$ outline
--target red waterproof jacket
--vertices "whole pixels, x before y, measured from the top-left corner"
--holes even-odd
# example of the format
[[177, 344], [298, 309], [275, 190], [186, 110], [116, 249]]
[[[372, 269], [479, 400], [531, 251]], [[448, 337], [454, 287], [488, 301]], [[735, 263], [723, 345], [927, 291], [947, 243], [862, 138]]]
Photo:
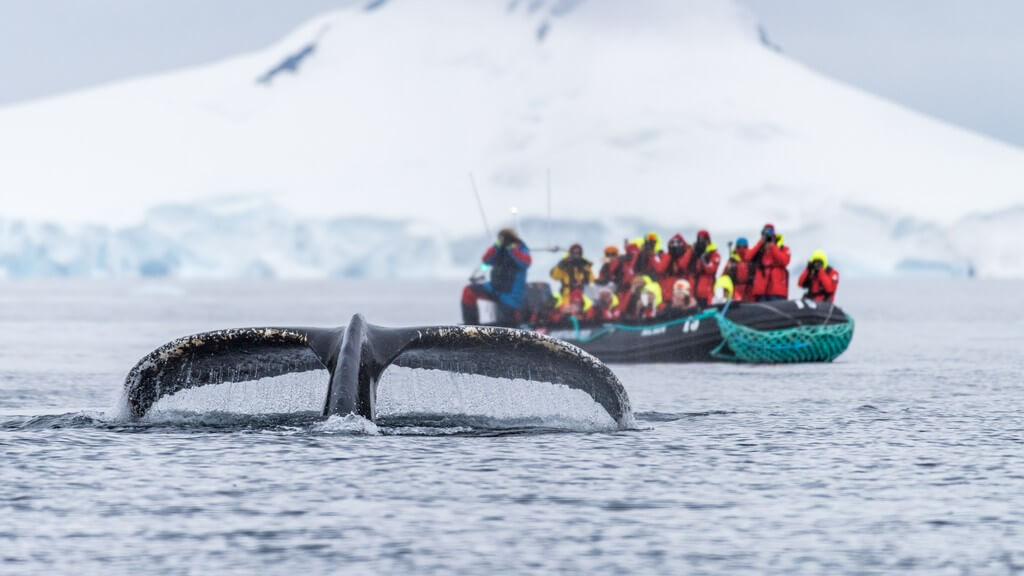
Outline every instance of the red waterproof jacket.
[[607, 305], [603, 305], [599, 302], [596, 301], [592, 309], [595, 313], [596, 318], [602, 321], [614, 321], [619, 319], [621, 315], [620, 301], [616, 295], [612, 301], [607, 303]]
[[753, 263], [746, 261], [747, 248], [741, 247], [736, 249], [735, 253], [739, 260], [735, 258], [731, 258], [727, 264], [724, 273], [730, 277], [733, 283], [734, 291], [733, 299], [739, 301], [754, 301], [753, 292], [753, 286], [755, 273]]
[[820, 302], [833, 302], [839, 281], [839, 271], [831, 267], [826, 267], [815, 271], [810, 268], [805, 268], [798, 281], [799, 286], [807, 290], [803, 298]]
[[695, 281], [690, 276], [688, 272], [692, 255], [692, 249], [687, 247], [683, 254], [674, 258], [668, 253], [662, 253], [659, 258], [655, 261], [655, 271], [662, 291], [663, 297], [667, 299], [671, 298], [675, 282], [680, 279], [686, 279], [693, 286]]
[[616, 257], [603, 264], [594, 283], [599, 286], [605, 286], [610, 283], [614, 283], [618, 290], [629, 286], [633, 276], [631, 267], [625, 256], [621, 257]]
[[639, 302], [640, 296], [640, 292], [626, 292], [620, 299], [620, 303], [618, 307], [614, 312], [616, 318], [635, 319], [647, 319], [656, 317], [665, 307], [664, 301], [659, 305], [648, 308], [641, 308]]
[[787, 268], [791, 258], [788, 246], [780, 246], [776, 243], [765, 243], [762, 238], [756, 246], [747, 252], [747, 260], [753, 264], [755, 273], [752, 293], [755, 299], [764, 296], [771, 296], [780, 297], [784, 299], [788, 298], [788, 288], [789, 276]]
[[714, 296], [714, 287], [716, 276], [720, 263], [720, 257], [716, 249], [711, 244], [708, 250], [697, 260], [695, 268], [695, 296], [700, 303], [705, 306], [710, 306]]
[[655, 266], [662, 254], [660, 251], [656, 252], [651, 249], [640, 249], [632, 259], [631, 269], [634, 275], [647, 275], [655, 279], [657, 274]]

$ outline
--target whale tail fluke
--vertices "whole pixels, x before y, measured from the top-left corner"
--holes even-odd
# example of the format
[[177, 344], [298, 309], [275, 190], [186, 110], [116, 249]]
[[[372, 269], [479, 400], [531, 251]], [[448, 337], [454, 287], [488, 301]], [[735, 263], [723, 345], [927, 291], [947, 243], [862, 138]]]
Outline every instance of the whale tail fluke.
[[130, 415], [142, 418], [160, 398], [190, 388], [212, 384], [247, 381], [293, 373], [327, 369], [330, 376], [323, 412], [324, 416], [354, 413], [374, 421], [377, 386], [384, 371], [391, 365], [517, 380], [544, 381], [585, 392], [608, 412], [621, 429], [633, 425], [628, 396], [618, 379], [603, 363], [573, 345], [536, 333], [506, 328], [467, 326], [442, 326], [411, 328], [393, 328], [371, 325], [360, 315], [355, 315], [346, 328], [253, 328], [216, 331], [181, 338], [156, 349], [137, 363], [126, 379], [126, 394]]
[[331, 344], [340, 337], [340, 330], [319, 329], [259, 328], [243, 328], [207, 332], [183, 337], [164, 344], [141, 359], [131, 370], [125, 379], [125, 396], [128, 412], [132, 418], [142, 418], [159, 399], [187, 389], [224, 383], [252, 381], [289, 374], [329, 369], [327, 362], [331, 361]]
[[621, 428], [633, 425], [628, 396], [614, 373], [596, 358], [572, 345], [534, 332], [498, 327], [466, 326], [449, 326], [410, 328], [388, 328], [369, 324], [359, 315], [355, 315], [347, 328], [341, 347], [340, 363], [334, 372], [324, 411], [325, 415], [355, 413], [373, 420], [377, 384], [383, 371], [391, 365], [417, 369], [429, 369], [515, 380], [550, 382], [585, 392], [606, 410]]

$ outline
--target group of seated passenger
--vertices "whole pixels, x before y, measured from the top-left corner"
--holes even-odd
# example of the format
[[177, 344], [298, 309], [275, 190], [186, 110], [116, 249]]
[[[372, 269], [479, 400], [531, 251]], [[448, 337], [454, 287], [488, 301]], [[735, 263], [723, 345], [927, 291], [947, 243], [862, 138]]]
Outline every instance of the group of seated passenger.
[[[686, 316], [702, 308], [729, 301], [760, 302], [788, 299], [790, 249], [771, 223], [762, 228], [758, 242], [751, 247], [745, 237], [736, 239], [723, 268], [716, 246], [707, 230], [699, 230], [692, 245], [680, 234], [673, 234], [663, 251], [661, 237], [655, 233], [624, 242], [622, 249], [612, 244], [605, 248], [601, 266], [595, 278], [592, 263], [586, 259], [581, 244], [573, 244], [567, 253], [550, 271], [550, 277], [560, 283], [559, 291], [552, 295], [546, 283], [527, 285], [527, 271], [532, 262], [530, 251], [523, 240], [510, 227], [499, 231], [497, 241], [483, 254], [482, 263], [490, 268], [490, 281], [473, 280], [462, 292], [463, 323], [479, 323], [478, 300], [493, 301], [497, 309], [497, 323], [511, 326], [523, 321], [533, 324], [556, 324], [570, 320], [600, 322]], [[840, 274], [829, 265], [824, 251], [815, 250], [797, 284], [806, 290], [804, 299], [833, 302]], [[529, 289], [534, 289], [533, 305], [527, 302]]]
[[[723, 269], [717, 247], [707, 230], [699, 230], [692, 245], [679, 233], [672, 235], [663, 251], [661, 236], [652, 232], [644, 237], [626, 241], [621, 250], [613, 244], [605, 248], [601, 266], [595, 278], [592, 263], [584, 257], [582, 245], [573, 244], [566, 255], [551, 269], [550, 276], [560, 284], [548, 322], [557, 323], [570, 317], [585, 321], [641, 320], [653, 318], [685, 316], [712, 305], [730, 300], [745, 301], [767, 301], [788, 299], [790, 250], [772, 224], [765, 224], [757, 243], [751, 248], [746, 237], [736, 239]], [[800, 286], [807, 288], [806, 298], [832, 301], [838, 281], [838, 271], [828, 267], [824, 252], [817, 250], [800, 279]], [[596, 299], [587, 295], [596, 292]]]

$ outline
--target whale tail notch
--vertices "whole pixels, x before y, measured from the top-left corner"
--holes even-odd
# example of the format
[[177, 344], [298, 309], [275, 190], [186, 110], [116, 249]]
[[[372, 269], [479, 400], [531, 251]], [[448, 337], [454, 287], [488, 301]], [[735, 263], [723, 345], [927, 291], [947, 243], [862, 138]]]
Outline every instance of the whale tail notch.
[[621, 429], [632, 426], [632, 415], [627, 394], [616, 376], [600, 361], [573, 345], [536, 333], [506, 328], [471, 326], [442, 326], [411, 328], [393, 328], [371, 325], [358, 313], [344, 328], [256, 328], [225, 330], [185, 337], [166, 344], [140, 360], [126, 378], [126, 395], [131, 416], [143, 417], [158, 399], [184, 389], [211, 384], [245, 381], [291, 373], [326, 369], [331, 376], [322, 413], [326, 416], [354, 413], [370, 420], [374, 420], [377, 386], [384, 371], [392, 365], [501, 378], [551, 382], [584, 392], [604, 408]]

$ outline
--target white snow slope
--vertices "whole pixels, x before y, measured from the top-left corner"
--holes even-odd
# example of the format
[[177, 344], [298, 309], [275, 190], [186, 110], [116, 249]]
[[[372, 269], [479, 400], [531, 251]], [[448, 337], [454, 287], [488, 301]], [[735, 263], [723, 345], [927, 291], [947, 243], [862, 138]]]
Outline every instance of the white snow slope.
[[738, 233], [753, 237], [765, 221], [773, 221], [793, 247], [796, 266], [813, 248], [824, 247], [846, 274], [886, 274], [917, 270], [997, 276], [1024, 275], [1024, 260], [1013, 247], [1024, 216], [1024, 154], [1021, 150], [936, 121], [823, 77], [761, 44], [755, 18], [729, 0], [377, 0], [320, 17], [268, 49], [196, 69], [149, 77], [0, 110], [0, 275], [319, 276], [330, 275], [417, 276], [463, 273], [487, 244], [466, 173], [474, 172], [492, 227], [508, 220], [508, 207], [517, 205], [526, 219], [546, 211], [545, 172], [552, 173], [554, 233], [541, 221], [524, 222], [534, 245], [582, 240], [590, 252], [652, 227], [665, 234], [708, 227], [721, 245]]

